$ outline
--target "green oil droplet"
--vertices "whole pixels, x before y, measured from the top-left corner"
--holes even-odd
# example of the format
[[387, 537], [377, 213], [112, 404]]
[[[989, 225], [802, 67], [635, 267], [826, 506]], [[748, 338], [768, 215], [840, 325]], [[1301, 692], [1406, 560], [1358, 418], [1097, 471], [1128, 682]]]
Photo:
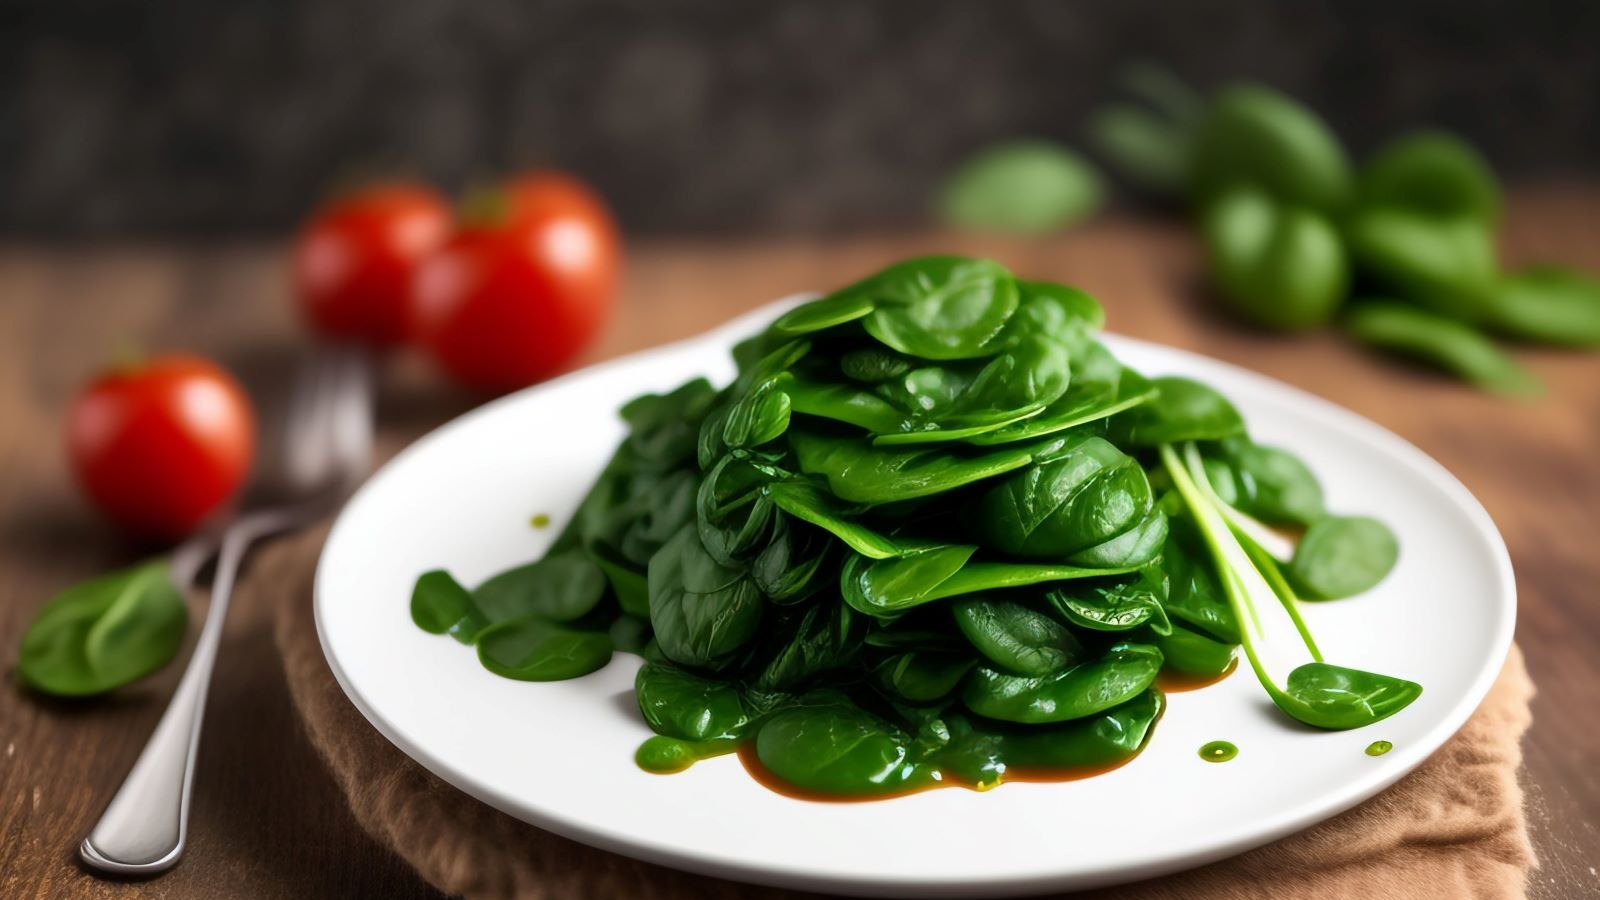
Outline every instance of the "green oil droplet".
[[1230, 742], [1224, 741], [1212, 741], [1202, 746], [1199, 751], [1200, 758], [1210, 762], [1225, 762], [1235, 758], [1238, 752], [1238, 748]]
[[530, 521], [533, 528], [538, 529], [542, 529], [548, 527], [551, 522], [550, 516], [546, 514], [541, 513], [533, 516]]
[[1370, 744], [1365, 751], [1367, 755], [1374, 757], [1384, 755], [1392, 749], [1393, 745], [1390, 741], [1384, 740], [1378, 740]]

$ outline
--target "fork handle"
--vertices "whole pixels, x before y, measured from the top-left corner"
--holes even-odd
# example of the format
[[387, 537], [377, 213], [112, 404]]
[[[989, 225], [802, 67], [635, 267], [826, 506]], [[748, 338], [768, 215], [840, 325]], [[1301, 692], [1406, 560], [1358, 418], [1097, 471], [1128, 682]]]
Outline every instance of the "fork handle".
[[191, 787], [206, 698], [230, 598], [244, 554], [255, 540], [291, 525], [300, 518], [295, 510], [269, 510], [240, 517], [223, 535], [209, 611], [189, 662], [164, 714], [124, 782], [79, 850], [84, 863], [100, 871], [121, 875], [147, 875], [162, 872], [176, 863], [184, 848]]

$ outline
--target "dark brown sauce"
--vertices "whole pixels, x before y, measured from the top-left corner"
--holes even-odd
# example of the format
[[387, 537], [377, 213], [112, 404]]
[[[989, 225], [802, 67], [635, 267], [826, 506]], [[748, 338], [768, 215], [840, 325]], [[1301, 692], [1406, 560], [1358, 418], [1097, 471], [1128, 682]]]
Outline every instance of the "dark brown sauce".
[[1214, 676], [1193, 676], [1163, 670], [1157, 677], [1155, 684], [1158, 689], [1166, 693], [1179, 693], [1197, 690], [1216, 684], [1230, 676], [1238, 667], [1238, 658], [1236, 657], [1221, 674]]

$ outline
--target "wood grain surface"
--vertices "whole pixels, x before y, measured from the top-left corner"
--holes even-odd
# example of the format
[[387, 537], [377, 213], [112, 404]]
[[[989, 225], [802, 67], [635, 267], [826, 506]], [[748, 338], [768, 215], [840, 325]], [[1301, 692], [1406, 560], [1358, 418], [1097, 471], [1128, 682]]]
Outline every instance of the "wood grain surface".
[[[270, 638], [273, 609], [240, 606], [230, 619], [209, 705], [186, 858], [162, 879], [132, 883], [99, 881], [77, 866], [74, 849], [142, 746], [179, 674], [177, 665], [106, 700], [62, 704], [27, 695], [12, 672], [18, 638], [40, 602], [74, 580], [140, 556], [96, 519], [72, 488], [61, 449], [61, 411], [75, 389], [104, 361], [126, 347], [204, 352], [232, 367], [251, 388], [265, 422], [280, 409], [287, 375], [303, 348], [294, 325], [281, 246], [246, 245], [42, 247], [0, 245], [0, 669], [0, 897], [428, 897], [434, 891], [356, 827], [296, 722]], [[995, 242], [935, 235], [865, 236], [818, 241], [703, 240], [633, 246], [619, 313], [587, 362], [696, 333], [781, 294], [837, 284], [905, 255], [941, 250], [992, 255], [1024, 274], [1078, 284], [1104, 300], [1113, 330], [1238, 362], [1352, 408], [1416, 443], [1457, 475], [1482, 501], [1505, 535], [1517, 572], [1521, 606], [1517, 632], [1539, 690], [1524, 772], [1535, 844], [1542, 858], [1530, 895], [1552, 898], [1600, 894], [1600, 749], [1600, 596], [1600, 356], [1544, 350], [1518, 351], [1550, 388], [1534, 403], [1485, 396], [1422, 369], [1371, 354], [1330, 332], [1292, 339], [1253, 333], [1219, 316], [1205, 290], [1193, 239], [1170, 222], [1111, 220], [1043, 242]], [[1505, 248], [1508, 260], [1556, 259], [1600, 269], [1600, 189], [1553, 186], [1521, 192], [1510, 209]], [[446, 385], [423, 360], [404, 356], [386, 364], [380, 413], [383, 443], [389, 452], [479, 401]]]

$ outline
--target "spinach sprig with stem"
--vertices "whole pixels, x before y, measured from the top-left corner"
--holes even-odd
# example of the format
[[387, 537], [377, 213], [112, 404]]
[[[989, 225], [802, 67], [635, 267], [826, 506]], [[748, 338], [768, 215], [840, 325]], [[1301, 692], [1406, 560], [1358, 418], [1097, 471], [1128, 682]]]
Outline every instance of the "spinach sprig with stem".
[[1361, 727], [1391, 716], [1419, 697], [1423, 688], [1413, 681], [1327, 664], [1296, 607], [1296, 596], [1275, 562], [1240, 526], [1238, 517], [1211, 489], [1198, 448], [1190, 442], [1180, 449], [1167, 443], [1159, 447], [1162, 463], [1198, 527], [1213, 558], [1227, 597], [1239, 622], [1242, 644], [1252, 669], [1274, 703], [1293, 718], [1316, 727], [1339, 730]]

